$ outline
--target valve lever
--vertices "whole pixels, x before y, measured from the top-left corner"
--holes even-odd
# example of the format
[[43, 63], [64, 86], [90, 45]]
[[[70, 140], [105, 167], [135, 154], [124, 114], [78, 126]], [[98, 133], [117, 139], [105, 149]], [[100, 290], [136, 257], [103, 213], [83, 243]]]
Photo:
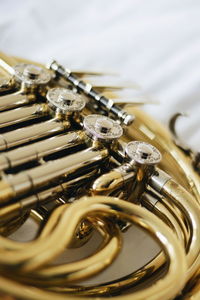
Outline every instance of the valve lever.
[[56, 75], [64, 78], [81, 91], [85, 94], [90, 97], [104, 107], [110, 112], [118, 118], [123, 124], [128, 125], [132, 124], [134, 120], [134, 116], [129, 114], [118, 106], [114, 104], [112, 100], [107, 98], [94, 89], [92, 85], [85, 82], [81, 80], [73, 74], [70, 70], [65, 68], [61, 65], [60, 65], [55, 61], [53, 61], [50, 65], [50, 69], [54, 71], [55, 71]]

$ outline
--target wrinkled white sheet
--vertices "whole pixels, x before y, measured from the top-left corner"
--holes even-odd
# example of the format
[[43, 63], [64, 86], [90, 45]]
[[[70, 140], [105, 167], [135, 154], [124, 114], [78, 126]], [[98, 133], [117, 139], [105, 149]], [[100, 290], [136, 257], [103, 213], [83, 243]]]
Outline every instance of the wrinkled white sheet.
[[177, 111], [186, 112], [189, 116], [178, 121], [178, 130], [181, 136], [185, 137], [190, 144], [198, 150], [200, 146], [199, 116], [200, 110], [199, 98], [200, 66], [200, 2], [196, 0], [109, 0], [90, 0], [86, 1], [76, 0], [71, 1], [63, 0], [20, 0], [16, 1], [8, 0], [0, 0], [0, 46], [1, 50], [14, 55], [23, 56], [43, 62], [47, 62], [53, 57], [72, 68], [86, 68], [100, 70], [110, 70], [115, 71], [132, 80], [137, 82], [161, 104], [159, 105], [152, 105], [145, 108], [156, 117], [166, 123], [170, 116]]
[[[8, 0], [0, 0], [0, 50], [10, 54], [44, 62], [48, 62], [52, 58], [56, 58], [62, 63], [71, 68], [114, 71], [121, 74], [125, 79], [137, 82], [152, 99], [159, 101], [161, 105], [148, 105], [144, 108], [158, 119], [166, 124], [170, 116], [175, 112], [184, 112], [188, 114], [188, 118], [179, 119], [177, 127], [181, 137], [185, 138], [189, 144], [198, 151], [200, 147], [200, 132], [199, 128], [200, 122], [200, 38], [200, 0], [192, 0], [90, 0], [86, 1], [76, 0], [71, 1], [61, 0], [20, 0], [16, 1]], [[135, 230], [134, 233], [128, 233], [129, 237], [126, 245], [140, 254], [142, 247], [146, 255], [152, 255], [155, 249], [150, 242], [146, 248], [146, 241], [142, 232], [139, 236]], [[121, 255], [113, 270], [116, 278], [120, 269], [126, 274], [122, 269], [128, 267]], [[129, 263], [132, 258], [131, 252], [127, 257], [129, 272], [133, 266]], [[134, 260], [134, 267], [140, 266], [142, 258]], [[103, 280], [110, 274], [107, 270], [99, 277]]]

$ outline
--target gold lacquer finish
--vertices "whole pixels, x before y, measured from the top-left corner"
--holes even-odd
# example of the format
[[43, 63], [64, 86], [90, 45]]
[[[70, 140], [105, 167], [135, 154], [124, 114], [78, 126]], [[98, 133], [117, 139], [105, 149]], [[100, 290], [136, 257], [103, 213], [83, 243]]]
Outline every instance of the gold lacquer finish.
[[[200, 298], [199, 278], [200, 270], [200, 198], [199, 153], [193, 153], [191, 149], [186, 151], [168, 131], [138, 108], [138, 103], [126, 104], [123, 100], [117, 101], [118, 93], [123, 87], [93, 85], [84, 79], [88, 76], [101, 76], [101, 73], [86, 71], [71, 71], [54, 61], [47, 66], [22, 59], [10, 57], [1, 52], [0, 57], [0, 247], [0, 294], [2, 298], [39, 300], [44, 299], [101, 299], [140, 299], [161, 300], [179, 299], [196, 300]], [[111, 281], [89, 285], [83, 281], [92, 277], [112, 265], [122, 249], [124, 232], [130, 229], [133, 223], [146, 232], [160, 245], [161, 251], [148, 262], [130, 273]], [[99, 234], [100, 242], [86, 257], [77, 260], [57, 262], [67, 249], [75, 253], [75, 248], [89, 247], [94, 236]], [[22, 242], [9, 238], [26, 222], [31, 222], [37, 226], [37, 234], [33, 240]]]

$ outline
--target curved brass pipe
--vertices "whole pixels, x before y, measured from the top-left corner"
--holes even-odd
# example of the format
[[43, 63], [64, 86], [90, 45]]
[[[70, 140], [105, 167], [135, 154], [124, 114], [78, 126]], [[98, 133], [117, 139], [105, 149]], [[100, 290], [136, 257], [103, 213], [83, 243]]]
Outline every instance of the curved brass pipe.
[[192, 233], [187, 221], [187, 220], [183, 213], [168, 199], [167, 198], [156, 195], [155, 194], [152, 190], [148, 190], [142, 195], [141, 200], [141, 205], [145, 207], [157, 216], [173, 230], [182, 244], [185, 249], [188, 249], [188, 245], [189, 245]]
[[[47, 280], [55, 280], [56, 276], [58, 277], [60, 282], [68, 280], [69, 281], [78, 280], [92, 275], [107, 267], [115, 258], [119, 252], [121, 247], [121, 241], [119, 233], [119, 230], [108, 221], [106, 225], [103, 219], [101, 222], [94, 219], [94, 224], [103, 237], [103, 241], [95, 254], [95, 255], [74, 263], [70, 263], [59, 266], [47, 267], [35, 274], [31, 271], [30, 276], [26, 274], [24, 280], [30, 281], [34, 276], [38, 278], [45, 279], [45, 273]], [[33, 260], [31, 270], [36, 269], [56, 256], [66, 248], [66, 239], [70, 245], [70, 235], [63, 232], [62, 242], [57, 242], [59, 247], [54, 246], [58, 245], [50, 242], [46, 248], [47, 257], [43, 257], [43, 252], [40, 252], [41, 248], [50, 240], [52, 235], [57, 236], [56, 240], [60, 239], [58, 232], [62, 233], [62, 231], [58, 231], [59, 218], [62, 218], [63, 211], [66, 211], [67, 205], [61, 206], [52, 214], [40, 236], [34, 241], [27, 243], [20, 243], [0, 238], [4, 247], [7, 241], [7, 246], [10, 246], [9, 253], [17, 258], [12, 261], [11, 267], [13, 268], [19, 261], [18, 257], [23, 257], [23, 254], [27, 252], [37, 248], [38, 256], [41, 255], [42, 262], [38, 263], [36, 259], [35, 265]], [[1, 263], [2, 267], [6, 267], [6, 271], [10, 264], [8, 257], [5, 263]], [[67, 225], [70, 221], [69, 217], [62, 221]], [[0, 252], [7, 251], [9, 248], [1, 249]], [[48, 277], [52, 272], [54, 276], [52, 279]], [[23, 273], [20, 276], [23, 281]], [[64, 226], [63, 230], [65, 230]]]
[[190, 289], [189, 288], [189, 292], [186, 288], [186, 292], [184, 289], [185, 294], [181, 296], [181, 299], [176, 299], [179, 300], [199, 300], [200, 298], [200, 280], [199, 275], [196, 281], [194, 286]]
[[[165, 266], [166, 261], [163, 253], [159, 253], [159, 254], [144, 266], [138, 270], [137, 270], [132, 273], [113, 281], [98, 285], [94, 285], [86, 288], [86, 287], [78, 285], [79, 286], [49, 288], [52, 290], [62, 292], [67, 292], [73, 294], [80, 295], [99, 295], [97, 294], [105, 295], [109, 294], [109, 295], [118, 293], [129, 288], [133, 288], [138, 286], [141, 282], [143, 283], [150, 278], [153, 279], [154, 274], [156, 274], [160, 271], [162, 271]], [[192, 233], [192, 229], [182, 211], [177, 208], [174, 203], [170, 203], [168, 198], [160, 197], [156, 196], [158, 201], [154, 203], [155, 199], [151, 201], [153, 197], [152, 193], [146, 192], [142, 197], [141, 204], [157, 216], [172, 229], [187, 252], [190, 251], [190, 244]], [[98, 181], [102, 182], [101, 180]]]
[[[40, 281], [36, 283], [40, 286], [44, 286], [55, 291], [73, 293], [73, 294], [90, 295], [99, 294], [104, 295], [109, 294], [116, 294], [117, 291], [121, 291], [127, 288], [129, 288], [139, 284], [142, 281], [152, 277], [155, 271], [159, 271], [164, 264], [165, 263], [165, 259], [164, 255], [158, 255], [157, 257], [146, 265], [142, 267], [134, 272], [126, 276], [112, 282], [109, 282], [105, 284], [97, 286], [90, 286], [89, 288], [80, 286], [66, 287], [58, 288], [59, 287], [52, 288], [48, 286], [52, 283], [51, 279], [49, 284], [47, 278], [45, 281], [40, 278]], [[37, 238], [41, 239], [48, 236], [51, 232], [57, 223], [60, 213], [58, 209], [51, 215], [51, 220], [43, 229], [39, 237]], [[1, 242], [1, 248], [4, 244], [5, 249], [16, 250], [24, 248], [28, 244], [19, 243], [11, 241], [7, 239]], [[26, 272], [26, 277], [24, 278], [22, 273], [20, 276], [20, 281], [30, 282], [31, 280]], [[66, 267], [64, 264], [62, 269], [69, 273], [70, 266], [67, 263]], [[64, 283], [61, 277], [60, 283], [64, 284]], [[45, 276], [48, 277], [48, 271]], [[34, 275], [36, 273], [30, 272]], [[95, 220], [93, 217], [93, 221]], [[43, 269], [45, 270], [45, 266]], [[59, 271], [59, 267], [57, 270]], [[57, 283], [58, 285], [58, 278]], [[79, 262], [76, 263], [79, 264]]]
[[[188, 260], [191, 265], [192, 260], [191, 255], [191, 238], [193, 231], [193, 227], [198, 227], [198, 219], [196, 216], [196, 226], [194, 222], [191, 226], [191, 222], [184, 216], [188, 214], [187, 202], [193, 203], [193, 216], [197, 215], [197, 205], [189, 198], [191, 200], [187, 200], [188, 196], [188, 193], [181, 189], [181, 198], [178, 203], [179, 204], [177, 208], [177, 196], [174, 196], [175, 200], [168, 203], [163, 197], [164, 205], [159, 201], [154, 205], [154, 213], [161, 215], [163, 220], [169, 225], [170, 222], [172, 226], [181, 240], [185, 245], [188, 253], [189, 251]], [[78, 290], [82, 294], [91, 294], [96, 293], [101, 290], [102, 294], [109, 289], [109, 292], [118, 290], [118, 283], [120, 283], [121, 290], [128, 286], [132, 286], [138, 284], [136, 283], [147, 277], [146, 274], [149, 274], [148, 270], [152, 270], [152, 266], [154, 273], [164, 262], [164, 258], [157, 258], [154, 263], [151, 262], [144, 267], [130, 275], [126, 276], [126, 278], [121, 278], [113, 283], [108, 283], [103, 285], [92, 287], [89, 289], [79, 287], [75, 288], [65, 288], [62, 290], [73, 291], [74, 294]], [[173, 195], [173, 191], [178, 189], [176, 187], [170, 190]], [[177, 216], [172, 214], [172, 211], [176, 212]], [[194, 242], [196, 238], [196, 235], [194, 235]], [[174, 225], [172, 223], [174, 219]], [[143, 276], [139, 276], [140, 273]], [[187, 233], [188, 229], [190, 231]], [[182, 238], [180, 237], [182, 233]], [[186, 229], [184, 226], [185, 223]], [[146, 272], [143, 271], [146, 269]], [[198, 239], [197, 244], [198, 246]], [[191, 212], [191, 206], [190, 209]]]
[[[160, 193], [164, 196], [159, 199], [157, 195], [157, 201], [155, 201], [156, 196], [154, 194], [154, 204], [151, 203], [151, 198], [143, 196], [142, 204], [144, 205], [164, 221], [169, 227], [173, 228], [183, 245], [187, 254], [187, 259], [189, 267], [187, 274], [188, 281], [200, 267], [200, 238], [198, 232], [200, 225], [199, 213], [200, 213], [199, 207], [192, 196], [183, 188], [179, 184], [174, 182], [167, 174], [164, 174], [166, 182], [161, 189], [157, 184], [157, 175], [153, 175], [149, 184], [159, 193]], [[125, 176], [119, 168], [102, 175], [94, 182], [92, 189], [92, 194], [108, 194], [120, 188], [124, 190], [125, 188], [125, 184], [130, 181], [129, 186], [131, 185], [131, 181], [128, 176], [130, 173], [134, 178], [134, 170], [127, 172], [127, 179]], [[127, 277], [128, 279], [129, 285], [134, 286], [141, 281], [141, 276], [137, 277], [137, 271], [123, 278], [120, 278], [114, 282], [117, 284], [108, 283], [100, 286], [91, 287], [90, 293], [96, 292], [106, 288], [112, 285], [113, 291], [118, 290], [117, 283], [120, 284], [121, 289], [126, 287]], [[164, 264], [164, 257], [159, 253], [159, 258], [155, 258], [154, 268], [154, 272], [161, 268], [162, 264]], [[146, 265], [145, 267], [147, 270], [151, 268], [153, 262], [150, 262], [150, 266]], [[145, 280], [146, 274], [144, 271], [143, 276], [143, 280]], [[84, 293], [85, 291], [79, 287], [79, 291]], [[129, 195], [131, 190], [129, 189]], [[75, 291], [75, 288], [71, 289]]]
[[34, 272], [28, 273], [24, 273], [20, 274], [20, 279], [17, 274], [18, 280], [22, 282], [35, 284], [38, 286], [52, 286], [57, 285], [61, 286], [66, 284], [66, 282], [72, 282], [82, 280], [94, 275], [109, 266], [111, 262], [115, 259], [121, 248], [121, 242], [119, 229], [113, 224], [108, 220], [104, 220], [96, 218], [91, 218], [93, 226], [100, 232], [103, 238], [103, 242], [93, 254], [81, 260], [75, 262], [69, 263], [64, 263], [61, 265], [49, 266], [40, 268], [40, 270]]
[[[188, 248], [186, 248], [188, 265], [187, 277], [188, 281], [200, 268], [200, 234], [199, 236], [200, 220], [199, 216], [200, 214], [200, 208], [194, 200], [190, 193], [189, 193], [182, 187], [176, 182], [172, 179], [169, 179], [163, 186], [160, 192], [163, 196], [168, 198], [180, 209], [181, 209], [186, 218], [191, 233]], [[152, 178], [151, 185], [154, 185]]]
[[8, 236], [15, 232], [16, 231], [25, 223], [29, 216], [29, 212], [26, 212], [26, 213], [17, 218], [12, 219], [0, 226], [0, 234], [4, 236]]
[[[90, 199], [84, 197], [77, 202], [73, 204], [64, 211], [58, 224], [57, 233], [62, 231], [70, 214], [74, 216], [69, 225], [69, 232], [73, 231], [81, 220], [90, 214], [94, 216], [95, 214], [100, 213], [108, 217], [113, 216], [131, 222], [135, 223], [150, 233], [160, 243], [169, 259], [169, 266], [167, 274], [161, 279], [157, 281], [154, 285], [143, 290], [135, 292], [130, 295], [124, 295], [117, 298], [120, 300], [129, 300], [134, 298], [136, 300], [149, 298], [153, 300], [170, 299], [175, 296], [184, 285], [185, 281], [185, 277], [186, 265], [184, 252], [171, 230], [166, 227], [159, 219], [147, 211], [137, 206], [115, 198], [97, 196]], [[23, 290], [24, 286], [5, 278], [1, 278], [0, 283], [0, 290], [21, 298], [28, 299], [63, 299], [71, 299], [71, 296], [56, 294], [29, 287]], [[83, 298], [77, 297], [73, 298], [78, 300]]]

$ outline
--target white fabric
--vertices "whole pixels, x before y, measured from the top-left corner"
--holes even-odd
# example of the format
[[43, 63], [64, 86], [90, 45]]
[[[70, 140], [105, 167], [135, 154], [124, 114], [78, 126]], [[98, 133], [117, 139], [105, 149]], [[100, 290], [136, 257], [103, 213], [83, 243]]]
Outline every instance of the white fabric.
[[[159, 101], [161, 105], [149, 105], [144, 108], [158, 119], [165, 123], [174, 112], [186, 112], [190, 117], [178, 120], [178, 130], [181, 136], [185, 138], [189, 144], [198, 151], [200, 147], [200, 136], [199, 125], [200, 103], [200, 0], [90, 0], [86, 1], [80, 0], [69, 1], [65, 0], [20, 0], [16, 1], [8, 0], [0, 0], [0, 49], [9, 54], [28, 58], [36, 61], [47, 62], [53, 57], [70, 68], [114, 71], [120, 73], [127, 80], [137, 82], [151, 98]], [[144, 240], [141, 234], [136, 240], [132, 239], [129, 233], [129, 247], [131, 242], [135, 241], [136, 249]], [[116, 268], [121, 269], [124, 265], [124, 255]], [[147, 253], [154, 253], [150, 246], [144, 247]], [[129, 264], [131, 257], [131, 253], [127, 258]], [[106, 279], [105, 271], [102, 278]], [[140, 262], [136, 258], [136, 263]]]
[[200, 2], [196, 0], [109, 0], [90, 0], [86, 1], [76, 0], [71, 1], [63, 0], [20, 0], [16, 1], [8, 0], [0, 0], [0, 49], [8, 53], [47, 63], [51, 58], [55, 58], [71, 68], [82, 68], [117, 71], [127, 78], [137, 82], [154, 98], [159, 101], [161, 105], [152, 105], [145, 108], [158, 119], [166, 123], [170, 116], [176, 111], [187, 112], [189, 116], [178, 121], [178, 131], [197, 151], [200, 147], [199, 115], [200, 111], [199, 91], [200, 73]]

